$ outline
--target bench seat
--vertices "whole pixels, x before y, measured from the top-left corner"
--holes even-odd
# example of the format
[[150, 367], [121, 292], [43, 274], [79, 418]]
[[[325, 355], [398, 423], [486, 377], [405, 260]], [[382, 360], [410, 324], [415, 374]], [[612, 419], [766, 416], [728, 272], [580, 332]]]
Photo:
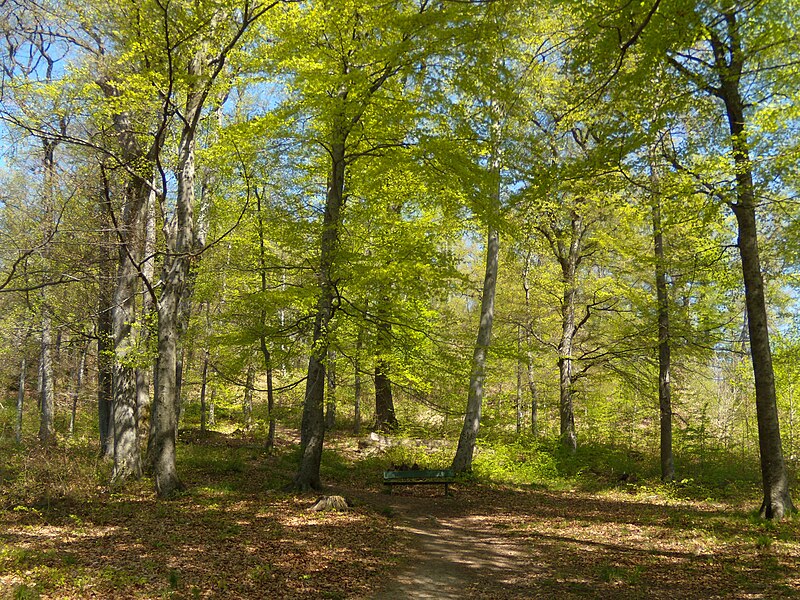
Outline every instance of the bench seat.
[[416, 470], [384, 471], [383, 476], [383, 484], [389, 486], [390, 492], [395, 485], [443, 484], [444, 486], [445, 495], [449, 495], [449, 484], [455, 483], [455, 472], [451, 469], [443, 469], [439, 470]]

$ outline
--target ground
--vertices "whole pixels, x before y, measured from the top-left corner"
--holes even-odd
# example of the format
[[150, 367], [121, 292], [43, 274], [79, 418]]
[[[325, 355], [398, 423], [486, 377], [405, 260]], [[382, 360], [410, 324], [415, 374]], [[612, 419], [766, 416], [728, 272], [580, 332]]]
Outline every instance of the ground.
[[108, 468], [79, 448], [35, 449], [7, 455], [0, 472], [0, 598], [160, 598], [187, 599], [332, 598], [336, 599], [467, 598], [781, 598], [800, 597], [800, 519], [776, 523], [762, 521], [740, 500], [713, 501], [681, 497], [679, 487], [649, 491], [646, 485], [619, 484], [600, 491], [468, 480], [452, 486], [452, 496], [444, 497], [442, 486], [403, 486], [390, 496], [381, 488], [381, 457], [359, 458], [357, 453], [329, 452], [323, 471], [328, 493], [346, 495], [354, 504], [347, 512], [308, 512], [317, 495], [295, 495], [280, 490], [296, 463], [290, 444], [269, 456], [252, 440], [235, 436], [183, 436], [180, 467], [189, 491], [169, 502], [155, 500], [147, 480], [112, 493], [101, 481]]

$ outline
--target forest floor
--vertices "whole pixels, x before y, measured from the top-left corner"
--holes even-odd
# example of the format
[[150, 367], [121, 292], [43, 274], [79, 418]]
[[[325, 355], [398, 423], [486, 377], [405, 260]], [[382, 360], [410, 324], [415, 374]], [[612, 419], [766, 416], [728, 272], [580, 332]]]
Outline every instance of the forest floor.
[[87, 446], [16, 450], [5, 444], [0, 450], [0, 598], [175, 598], [310, 598], [356, 599], [449, 598], [505, 599], [516, 598], [800, 598], [800, 518], [777, 523], [761, 521], [751, 510], [756, 499], [696, 500], [640, 484], [621, 483], [598, 490], [467, 481], [452, 486], [453, 495], [445, 497], [441, 486], [407, 486], [390, 495], [382, 490], [380, 475], [385, 459], [360, 455], [354, 439], [333, 440], [322, 470], [327, 493], [344, 495], [353, 501], [353, 509], [343, 512], [308, 512], [317, 496], [278, 492], [291, 474], [296, 459], [290, 441], [268, 456], [252, 440], [234, 435], [186, 433], [182, 435], [179, 467], [188, 488], [179, 498], [166, 502], [154, 499], [148, 480], [111, 493], [102, 483], [108, 468]]

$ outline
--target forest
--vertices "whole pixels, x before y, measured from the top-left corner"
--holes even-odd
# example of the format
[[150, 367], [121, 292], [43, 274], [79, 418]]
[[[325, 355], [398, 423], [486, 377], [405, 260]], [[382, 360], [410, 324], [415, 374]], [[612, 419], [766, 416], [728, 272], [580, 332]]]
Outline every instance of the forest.
[[[795, 0], [0, 0], [0, 531], [55, 526], [59, 536], [142, 518], [139, 528], [187, 527], [187, 539], [209, 522], [185, 521], [213, 507], [236, 540], [256, 535], [239, 504], [269, 498], [271, 516], [307, 520], [302, 503], [332, 489], [356, 498], [354, 508], [317, 517], [327, 528], [314, 554], [339, 544], [366, 559], [299, 576], [291, 565], [251, 567], [250, 581], [256, 588], [213, 586], [185, 565], [168, 568], [158, 558], [145, 582], [131, 574], [59, 575], [64, 566], [90, 570], [89, 547], [56, 560], [55, 549], [0, 533], [0, 595], [12, 597], [391, 597], [375, 583], [408, 554], [397, 516], [427, 503], [456, 518], [435, 487], [398, 492], [416, 507], [377, 506], [357, 489], [380, 490], [380, 471], [414, 465], [414, 468], [453, 469], [455, 500], [470, 515], [491, 506], [536, 513], [538, 507], [579, 512], [612, 493], [618, 511], [660, 518], [643, 497], [667, 502], [670, 526], [718, 511], [733, 542], [716, 551], [737, 554], [742, 535], [757, 553], [773, 552], [768, 569], [759, 555], [750, 568], [765, 572], [731, 579], [732, 567], [723, 562], [717, 575], [687, 575], [679, 597], [711, 597], [692, 586], [725, 582], [733, 596], [755, 592], [765, 598], [800, 594], [800, 581], [788, 574], [800, 564], [792, 494], [800, 454], [794, 398], [800, 356], [800, 3]], [[587, 567], [604, 590], [572, 588], [562, 597], [660, 597], [658, 583], [642, 574], [655, 565], [618, 563]], [[257, 534], [275, 544], [312, 535], [286, 520]], [[514, 584], [468, 597], [530, 597]], [[376, 544], [357, 550], [351, 524], [370, 529]]]

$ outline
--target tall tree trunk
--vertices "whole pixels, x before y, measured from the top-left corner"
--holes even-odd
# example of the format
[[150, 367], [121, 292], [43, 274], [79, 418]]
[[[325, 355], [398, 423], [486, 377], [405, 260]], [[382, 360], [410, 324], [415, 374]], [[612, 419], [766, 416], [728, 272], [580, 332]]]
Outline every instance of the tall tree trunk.
[[169, 497], [184, 488], [178, 476], [176, 466], [176, 446], [178, 414], [178, 400], [176, 395], [177, 327], [180, 284], [182, 273], [181, 265], [175, 265], [182, 259], [172, 256], [165, 267], [164, 279], [172, 281], [170, 286], [164, 286], [159, 303], [158, 351], [159, 355], [156, 392], [151, 413], [151, 423], [153, 472], [156, 490], [159, 497]]
[[40, 420], [39, 439], [42, 444], [48, 444], [53, 441], [54, 431], [54, 390], [52, 352], [52, 330], [51, 319], [48, 308], [44, 305], [42, 315], [41, 349], [40, 358], [40, 374], [41, 384], [40, 407], [41, 416]]
[[536, 386], [534, 379], [534, 369], [532, 345], [531, 341], [532, 323], [530, 299], [530, 291], [529, 276], [531, 265], [531, 251], [526, 254], [522, 280], [525, 297], [525, 345], [526, 379], [530, 397], [531, 407], [530, 413], [531, 419], [531, 433], [535, 438], [538, 434], [538, 400]]
[[[345, 203], [345, 173], [348, 162], [347, 143], [350, 132], [358, 125], [372, 95], [380, 89], [384, 83], [399, 71], [386, 65], [372, 81], [364, 97], [355, 102], [349, 98], [350, 90], [345, 85], [339, 89], [330, 125], [330, 143], [326, 148], [330, 164], [320, 246], [320, 264], [318, 273], [319, 295], [317, 302], [307, 376], [301, 427], [301, 461], [292, 486], [299, 491], [319, 489], [321, 484], [319, 472], [324, 442], [325, 425], [324, 418], [325, 359], [328, 349], [328, 327], [334, 315], [334, 303], [337, 293], [333, 270], [337, 260], [341, 222], [341, 212]], [[342, 75], [349, 76], [351, 67], [345, 64]]]
[[334, 122], [334, 140], [330, 147], [331, 166], [323, 222], [318, 280], [320, 290], [313, 330], [312, 347], [308, 367], [301, 430], [301, 461], [293, 483], [295, 490], [304, 491], [321, 488], [319, 472], [324, 442], [325, 426], [324, 417], [325, 359], [328, 349], [327, 330], [333, 314], [336, 291], [332, 275], [339, 244], [340, 213], [344, 205], [345, 149], [347, 134], [344, 115], [339, 115]]
[[484, 389], [487, 353], [490, 345], [494, 314], [494, 305], [498, 272], [500, 239], [495, 219], [499, 219], [501, 183], [499, 143], [499, 128], [498, 107], [493, 105], [491, 129], [489, 175], [491, 183], [487, 224], [486, 264], [484, 277], [479, 324], [476, 343], [474, 349], [465, 417], [452, 467], [456, 472], [467, 472], [472, 470], [472, 462], [480, 426]]
[[[150, 191], [145, 209], [145, 232], [141, 266], [142, 278], [147, 281], [152, 281], [155, 273], [155, 263], [154, 256], [156, 249], [156, 199], [154, 187]], [[151, 403], [150, 388], [154, 363], [147, 366], [140, 366], [136, 368], [136, 418], [138, 425], [138, 433], [140, 438], [149, 428], [149, 416]], [[149, 321], [153, 312], [154, 300], [148, 289], [142, 295], [140, 318], [142, 325], [139, 329], [139, 346], [146, 349], [149, 345], [150, 333]]]
[[177, 474], [175, 453], [180, 400], [177, 373], [182, 338], [188, 323], [193, 286], [191, 268], [197, 261], [204, 242], [205, 228], [203, 211], [207, 211], [207, 198], [201, 198], [201, 218], [195, 221], [195, 157], [196, 135], [204, 104], [213, 83], [224, 65], [229, 46], [212, 61], [216, 70], [207, 77], [203, 70], [209, 59], [207, 48], [198, 50], [187, 70], [191, 80], [184, 107], [183, 122], [177, 154], [177, 186], [174, 215], [170, 221], [163, 226], [167, 248], [162, 274], [162, 293], [157, 305], [158, 317], [158, 349], [157, 384], [151, 419], [157, 422], [151, 424], [153, 470], [158, 497], [169, 497], [184, 487]]
[[76, 424], [77, 410], [77, 406], [83, 386], [83, 379], [86, 361], [86, 357], [88, 350], [88, 344], [84, 344], [78, 352], [78, 359], [75, 386], [72, 396], [72, 403], [69, 428], [69, 432], [70, 436], [74, 436]]
[[522, 422], [523, 408], [522, 404], [523, 390], [523, 362], [521, 353], [522, 347], [522, 335], [521, 326], [517, 326], [517, 349], [516, 372], [515, 408], [516, 426], [516, 435], [520, 436], [522, 432]]
[[335, 365], [336, 355], [335, 351], [329, 349], [328, 353], [326, 374], [327, 378], [326, 406], [325, 423], [326, 430], [330, 431], [334, 429], [336, 424], [336, 372]]
[[109, 459], [113, 457], [113, 438], [111, 414], [113, 391], [112, 381], [113, 361], [111, 356], [113, 352], [113, 346], [111, 334], [111, 308], [113, 291], [110, 289], [109, 278], [100, 279], [99, 310], [97, 328], [97, 345], [98, 379], [97, 387], [98, 407], [98, 418], [100, 442], [100, 456]]
[[264, 360], [267, 379], [267, 396], [269, 419], [268, 433], [265, 445], [265, 450], [270, 451], [274, 448], [276, 429], [276, 422], [274, 412], [273, 368], [272, 358], [266, 343], [266, 338], [263, 334], [260, 338], [261, 349]]
[[354, 363], [354, 420], [353, 431], [355, 435], [360, 435], [362, 425], [361, 406], [362, 387], [361, 372], [361, 354], [363, 346], [364, 330], [364, 326], [359, 326], [356, 343]]
[[[276, 422], [274, 412], [273, 369], [272, 358], [267, 343], [266, 331], [267, 327], [267, 310], [262, 309], [260, 315], [260, 323], [261, 329], [259, 339], [267, 377], [267, 395], [269, 419], [269, 426], [265, 449], [270, 452], [274, 448], [276, 428]], [[266, 295], [268, 291], [267, 278], [266, 235], [263, 214], [262, 195], [256, 192], [256, 201], [259, 244], [259, 259], [261, 291], [262, 295]], [[283, 328], [283, 319], [281, 315], [281, 328]]]
[[200, 403], [201, 418], [200, 423], [200, 430], [201, 434], [206, 434], [206, 413], [207, 409], [206, 404], [207, 380], [209, 360], [209, 350], [205, 348], [204, 353], [203, 364], [201, 378]]
[[[156, 490], [159, 497], [170, 497], [184, 487], [178, 476], [176, 466], [176, 446], [179, 406], [177, 370], [183, 314], [181, 310], [185, 302], [185, 290], [189, 276], [191, 255], [195, 249], [194, 231], [195, 134], [204, 95], [197, 92], [188, 94], [184, 125], [178, 151], [178, 180], [175, 213], [172, 220], [164, 225], [168, 251], [164, 261], [162, 276], [162, 291], [157, 305], [158, 317], [158, 356], [156, 393], [151, 414], [151, 453]], [[189, 74], [199, 77], [201, 73], [200, 62], [202, 58], [199, 54]]]
[[266, 367], [267, 383], [267, 392], [269, 419], [268, 433], [265, 445], [265, 449], [270, 452], [274, 449], [276, 433], [276, 421], [274, 413], [274, 407], [273, 370], [271, 359], [269, 359], [267, 369]]
[[[183, 413], [183, 399], [182, 395], [183, 389], [184, 362], [185, 354], [185, 350], [182, 343], [182, 334], [185, 330], [180, 324], [178, 328], [177, 341], [178, 347], [176, 351], [177, 355], [176, 362], [175, 387], [175, 396], [177, 416], [176, 428], [178, 426]], [[179, 321], [182, 321], [182, 312], [179, 308]]]
[[138, 479], [143, 474], [138, 440], [136, 382], [134, 367], [132, 365], [133, 354], [136, 350], [135, 342], [132, 338], [132, 325], [136, 318], [135, 312], [138, 272], [133, 260], [136, 255], [138, 234], [142, 223], [140, 218], [142, 206], [150, 193], [143, 183], [134, 182], [128, 187], [127, 202], [120, 219], [118, 231], [119, 242], [118, 247], [117, 275], [112, 312], [112, 337], [114, 345], [113, 388], [112, 412], [114, 445], [114, 465], [111, 482], [113, 486], [118, 486], [128, 479]]
[[560, 400], [559, 406], [560, 412], [560, 438], [563, 446], [573, 453], [577, 447], [577, 442], [574, 418], [573, 395], [573, 365], [572, 352], [575, 328], [575, 291], [574, 282], [568, 283], [562, 301], [562, 332], [558, 350], [559, 354], [558, 362], [559, 370]]
[[243, 401], [243, 423], [245, 428], [248, 429], [252, 426], [253, 396], [255, 377], [255, 366], [250, 362], [247, 369], [245, 387]]
[[560, 437], [563, 447], [573, 453], [577, 448], [577, 439], [574, 418], [573, 398], [575, 379], [573, 359], [573, 345], [579, 326], [576, 319], [577, 281], [577, 271], [582, 258], [582, 242], [586, 231], [581, 215], [573, 208], [570, 213], [568, 247], [560, 240], [551, 239], [550, 243], [554, 250], [562, 271], [562, 282], [564, 289], [561, 306], [562, 320], [562, 329], [558, 349], [558, 357], [560, 397], [559, 407], [560, 421]]
[[208, 421], [210, 426], [216, 425], [215, 414], [215, 410], [216, 388], [212, 387], [208, 410], [209, 414]]
[[375, 428], [380, 431], [388, 432], [396, 429], [399, 425], [395, 412], [391, 383], [390, 372], [391, 366], [388, 358], [392, 349], [391, 325], [388, 321], [388, 298], [384, 297], [379, 302], [376, 309], [377, 323], [376, 342], [375, 375], [374, 385], [375, 389]]
[[16, 411], [15, 440], [17, 444], [21, 444], [22, 440], [23, 411], [25, 391], [26, 376], [27, 368], [26, 359], [23, 348], [23, 354], [20, 365], [19, 386]]
[[483, 397], [483, 387], [485, 378], [487, 353], [490, 343], [494, 312], [494, 304], [499, 258], [499, 234], [494, 225], [489, 225], [487, 257], [477, 341], [474, 349], [467, 406], [467, 410], [452, 467], [457, 472], [470, 471], [480, 425]]
[[670, 351], [670, 337], [669, 304], [665, 266], [660, 196], [657, 190], [654, 195], [652, 213], [654, 240], [656, 291], [657, 295], [658, 319], [659, 394], [660, 430], [660, 452], [661, 480], [670, 482], [674, 477], [674, 463], [672, 445], [672, 417], [670, 379], [671, 360]]
[[738, 224], [738, 245], [742, 266], [751, 354], [755, 379], [756, 407], [763, 490], [764, 495], [760, 511], [763, 518], [780, 519], [795, 511], [789, 492], [789, 480], [782, 449], [771, 351], [769, 337], [767, 312], [757, 239], [756, 200], [752, 164], [750, 160], [743, 101], [739, 90], [743, 67], [741, 46], [738, 39], [735, 13], [731, 12], [725, 15], [728, 31], [734, 32], [730, 49], [730, 62], [726, 62], [726, 52], [717, 38], [712, 39], [716, 66], [720, 74], [720, 86], [718, 96], [724, 102], [729, 128], [735, 173], [736, 202], [731, 205]]

